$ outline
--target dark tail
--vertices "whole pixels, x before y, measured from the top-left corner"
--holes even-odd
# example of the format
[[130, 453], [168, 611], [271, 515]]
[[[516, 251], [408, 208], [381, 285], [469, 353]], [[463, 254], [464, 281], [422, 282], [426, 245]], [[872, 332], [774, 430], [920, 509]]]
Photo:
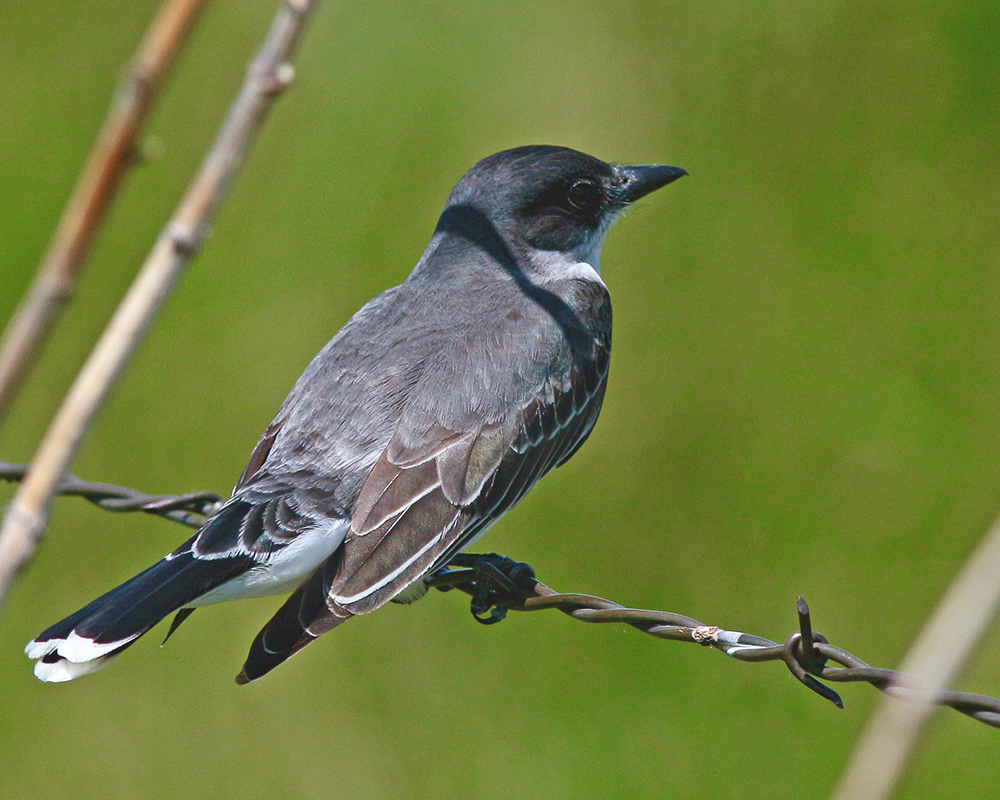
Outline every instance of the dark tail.
[[34, 674], [45, 682], [63, 682], [99, 670], [167, 615], [185, 606], [212, 589], [244, 572], [256, 563], [249, 555], [200, 560], [182, 548], [44, 631], [25, 647], [26, 654], [37, 661]]
[[342, 563], [344, 550], [340, 549], [334, 555], [326, 560], [287, 600], [258, 634], [253, 642], [242, 670], [236, 678], [238, 684], [246, 684], [264, 675], [286, 660], [323, 633], [337, 626], [352, 616], [351, 612], [338, 608], [332, 609], [328, 603], [329, 589]]

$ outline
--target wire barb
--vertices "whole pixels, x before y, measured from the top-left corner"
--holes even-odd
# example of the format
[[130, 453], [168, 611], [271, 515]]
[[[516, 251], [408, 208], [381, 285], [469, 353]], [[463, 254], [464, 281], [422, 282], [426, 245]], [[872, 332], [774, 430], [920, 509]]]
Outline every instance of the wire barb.
[[[799, 629], [782, 644], [760, 636], [704, 624], [696, 619], [672, 612], [629, 608], [600, 597], [583, 594], [559, 593], [538, 580], [530, 565], [496, 554], [459, 554], [425, 580], [426, 585], [444, 592], [457, 589], [471, 596], [470, 610], [479, 623], [494, 624], [504, 619], [509, 611], [535, 611], [555, 608], [578, 620], [594, 623], [624, 623], [657, 638], [695, 643], [716, 649], [735, 660], [751, 662], [781, 661], [803, 685], [843, 709], [843, 702], [835, 691], [821, 682], [865, 682], [898, 699], [929, 698], [930, 704], [949, 707], [992, 727], [1000, 728], [1000, 698], [933, 688], [912, 676], [889, 669], [874, 668], [850, 652], [829, 643], [827, 638], [813, 630], [810, 610], [801, 596], [795, 600]], [[142, 511], [197, 528], [216, 511], [223, 499], [209, 491], [178, 495], [147, 495], [135, 490], [110, 484], [85, 482], [71, 475], [62, 476], [55, 494], [80, 496], [110, 511]], [[0, 479], [19, 482], [27, 473], [27, 465], [0, 462]], [[174, 621], [167, 638], [185, 618], [185, 614]]]
[[[843, 682], [865, 681], [892, 696], [902, 699], [919, 690], [928, 691], [915, 678], [893, 670], [873, 668], [856, 656], [829, 643], [826, 637], [813, 631], [808, 604], [801, 598], [797, 598], [796, 605], [800, 630], [789, 637], [783, 645], [763, 637], [707, 625], [691, 618], [669, 612], [627, 608], [606, 599], [587, 595], [558, 593], [538, 580], [519, 601], [511, 592], [511, 583], [522, 593], [526, 590], [525, 581], [515, 582], [510, 572], [500, 575], [499, 589], [504, 616], [508, 610], [528, 611], [554, 607], [581, 621], [600, 623], [625, 623], [656, 637], [710, 646], [740, 661], [782, 661], [794, 677], [811, 690], [840, 708], [845, 707], [839, 694], [820, 681]], [[492, 554], [483, 555], [463, 554], [450, 564], [461, 567], [457, 570], [441, 569], [426, 582], [443, 590], [458, 589], [473, 596], [473, 604], [486, 595], [480, 581], [493, 578], [508, 564], [533, 572], [529, 566]], [[990, 726], [1000, 728], [1000, 699], [984, 695], [938, 690], [932, 693], [932, 704], [950, 707]], [[486, 609], [475, 606], [474, 615], [485, 613]], [[476, 559], [484, 559], [486, 566], [479, 567]], [[840, 667], [827, 666], [830, 660]]]

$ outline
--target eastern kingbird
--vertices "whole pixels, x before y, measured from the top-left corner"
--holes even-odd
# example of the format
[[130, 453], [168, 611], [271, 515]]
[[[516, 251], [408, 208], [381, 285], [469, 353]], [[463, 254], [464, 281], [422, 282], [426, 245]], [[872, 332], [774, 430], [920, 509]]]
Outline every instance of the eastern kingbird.
[[254, 640], [237, 683], [246, 683], [262, 676], [323, 633], [390, 600], [410, 602], [426, 592], [425, 578], [475, 541], [553, 467], [564, 464], [586, 439], [598, 418], [607, 381], [612, 331], [611, 299], [600, 275], [599, 256], [607, 229], [629, 204], [687, 173], [676, 166], [614, 166], [572, 149], [529, 145], [497, 153], [472, 166], [453, 189], [427, 249], [405, 282], [379, 295], [359, 310], [309, 364], [256, 446], [232, 495], [192, 538], [163, 559], [42, 633], [25, 648], [43, 681], [66, 681], [101, 669], [167, 615], [226, 600], [294, 591]]

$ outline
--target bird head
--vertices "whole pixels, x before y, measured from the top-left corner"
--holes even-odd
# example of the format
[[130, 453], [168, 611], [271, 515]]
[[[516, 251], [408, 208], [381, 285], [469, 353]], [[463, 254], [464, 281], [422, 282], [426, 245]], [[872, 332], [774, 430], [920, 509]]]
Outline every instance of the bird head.
[[613, 223], [631, 203], [687, 174], [685, 170], [671, 166], [649, 165], [635, 166], [613, 165], [578, 151], [563, 147], [534, 145], [505, 150], [481, 160], [466, 173], [450, 194], [442, 220], [459, 208], [468, 214], [480, 213], [508, 243], [539, 251], [568, 253], [580, 261], [586, 261], [596, 268], [600, 250], [605, 235]]

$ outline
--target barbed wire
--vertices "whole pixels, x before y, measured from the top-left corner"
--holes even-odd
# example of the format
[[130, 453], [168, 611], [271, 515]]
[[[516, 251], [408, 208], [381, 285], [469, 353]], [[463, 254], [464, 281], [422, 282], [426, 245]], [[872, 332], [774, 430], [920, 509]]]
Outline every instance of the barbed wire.
[[[625, 623], [657, 638], [696, 643], [714, 648], [735, 659], [748, 662], [782, 661], [794, 677], [810, 689], [842, 709], [844, 704], [837, 692], [820, 682], [865, 682], [898, 699], [923, 701], [952, 708], [990, 726], [1000, 728], [1000, 699], [985, 695], [939, 689], [912, 676], [890, 669], [872, 667], [854, 654], [832, 644], [822, 635], [813, 631], [809, 607], [801, 597], [796, 600], [800, 628], [782, 644], [757, 635], [724, 629], [672, 612], [629, 608], [600, 597], [583, 594], [559, 593], [536, 579], [530, 567], [495, 554], [478, 555], [462, 554], [453, 563], [465, 568], [441, 570], [426, 582], [444, 590], [455, 588], [472, 595], [472, 613], [479, 621], [488, 624], [501, 621], [508, 610], [531, 611], [555, 608], [578, 620], [593, 623]], [[835, 662], [839, 667], [826, 666], [828, 661]], [[488, 610], [492, 616], [482, 618]]]
[[[839, 683], [866, 682], [893, 697], [950, 707], [989, 726], [1000, 728], [1000, 699], [991, 696], [939, 689], [915, 677], [890, 669], [876, 668], [813, 631], [809, 607], [801, 597], [796, 600], [799, 629], [781, 644], [761, 636], [705, 624], [685, 615], [663, 611], [630, 608], [593, 595], [557, 592], [538, 580], [529, 565], [495, 554], [458, 554], [447, 567], [426, 578], [427, 585], [445, 591], [456, 589], [471, 596], [471, 611], [476, 620], [486, 625], [503, 621], [508, 611], [534, 611], [556, 608], [575, 619], [591, 623], [623, 623], [660, 639], [695, 643], [715, 649], [736, 660], [747, 662], [782, 661], [793, 676], [808, 688], [843, 709], [843, 703], [838, 693], [820, 681]], [[112, 484], [87, 482], [68, 474], [58, 483], [55, 494], [82, 497], [104, 509], [117, 512], [144, 511], [197, 529], [217, 508], [223, 498], [209, 491], [178, 495], [151, 495]], [[29, 465], [0, 462], [0, 479], [17, 482], [25, 476]]]
[[[87, 482], [67, 473], [58, 481], [54, 494], [65, 496], [79, 496], [108, 511], [121, 512], [132, 512], [139, 511], [160, 516], [190, 527], [200, 528], [223, 501], [223, 497], [211, 492], [199, 492], [180, 495], [148, 495], [133, 489], [111, 484]], [[15, 482], [21, 481], [27, 473], [29, 465], [0, 462], [0, 479]]]

